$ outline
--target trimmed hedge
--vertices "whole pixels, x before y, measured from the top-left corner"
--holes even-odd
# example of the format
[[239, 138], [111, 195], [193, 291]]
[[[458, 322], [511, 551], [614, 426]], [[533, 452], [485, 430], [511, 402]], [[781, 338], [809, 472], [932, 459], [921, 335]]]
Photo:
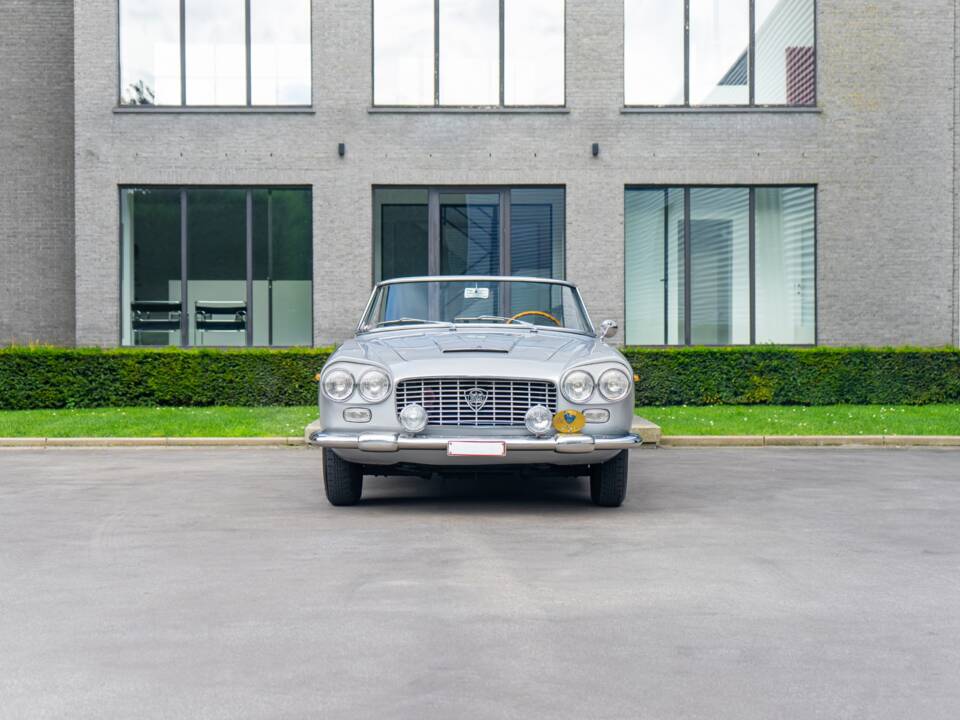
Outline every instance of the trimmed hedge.
[[[0, 347], [0, 406], [1, 410], [138, 406], [279, 406], [310, 405], [316, 402], [316, 376], [333, 349], [251, 350], [219, 350], [75, 349], [40, 347]], [[744, 348], [623, 349], [640, 377], [637, 387], [637, 405], [777, 404], [786, 405], [960, 403], [960, 349], [787, 348], [758, 347]]]
[[317, 399], [316, 376], [333, 349], [258, 350], [218, 350], [74, 349], [43, 347], [13, 347], [0, 350], [0, 409], [21, 409], [162, 406], [286, 406], [315, 404]]
[[902, 348], [826, 348], [804, 349], [763, 346], [746, 348], [623, 349], [640, 378], [637, 387], [637, 405], [702, 405], [723, 404], [742, 405], [923, 404], [960, 402], [960, 350], [954, 348], [932, 349]]

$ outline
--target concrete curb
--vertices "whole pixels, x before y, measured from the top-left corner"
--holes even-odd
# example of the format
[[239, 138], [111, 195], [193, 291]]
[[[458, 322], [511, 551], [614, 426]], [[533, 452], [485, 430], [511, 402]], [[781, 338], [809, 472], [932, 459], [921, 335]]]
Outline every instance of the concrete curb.
[[297, 437], [231, 438], [183, 438], [149, 437], [147, 438], [0, 438], [0, 448], [31, 448], [35, 449], [54, 448], [163, 447], [292, 447], [305, 445], [303, 438]]
[[885, 447], [889, 448], [906, 447], [927, 447], [960, 448], [960, 436], [839, 436], [664, 436], [660, 443], [660, 447]]

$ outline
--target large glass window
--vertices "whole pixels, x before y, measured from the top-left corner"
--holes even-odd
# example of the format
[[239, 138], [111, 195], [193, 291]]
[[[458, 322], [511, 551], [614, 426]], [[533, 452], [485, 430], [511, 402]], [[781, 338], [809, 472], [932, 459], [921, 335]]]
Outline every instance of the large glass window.
[[309, 105], [311, 101], [310, 42], [311, 15], [310, 0], [120, 0], [120, 56], [121, 76], [120, 101], [122, 105], [195, 106], [246, 106]]
[[378, 280], [425, 275], [512, 275], [562, 279], [564, 272], [565, 195], [564, 188], [541, 188], [452, 189], [394, 188], [377, 188], [374, 193], [375, 276]]
[[387, 106], [563, 106], [565, 72], [564, 65], [564, 0], [404, 0], [374, 0], [374, 104]]
[[312, 345], [312, 226], [311, 191], [305, 189], [138, 188], [121, 191], [122, 243], [121, 341], [123, 345], [182, 346]]
[[808, 187], [787, 188], [757, 188], [756, 196], [756, 341], [760, 343], [799, 344], [813, 344], [816, 340], [815, 313], [815, 248], [816, 220], [815, 190]]
[[816, 104], [815, 0], [625, 0], [624, 103], [629, 106], [811, 106]]
[[761, 343], [812, 344], [816, 342], [815, 311], [815, 187], [716, 187], [627, 189], [625, 202], [626, 264], [626, 342], [641, 345], [732, 345]]

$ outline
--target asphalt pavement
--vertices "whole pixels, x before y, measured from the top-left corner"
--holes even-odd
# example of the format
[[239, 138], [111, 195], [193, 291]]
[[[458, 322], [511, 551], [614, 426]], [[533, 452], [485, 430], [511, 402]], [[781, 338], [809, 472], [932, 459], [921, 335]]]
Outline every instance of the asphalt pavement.
[[633, 452], [631, 490], [624, 508], [607, 511], [590, 506], [585, 482], [494, 479], [370, 479], [363, 505], [335, 510], [323, 499], [318, 452], [308, 449], [123, 449], [99, 450], [0, 450], [0, 719], [77, 718], [379, 718], [701, 718], [950, 719], [960, 718], [960, 451], [950, 450], [832, 449], [664, 449]]

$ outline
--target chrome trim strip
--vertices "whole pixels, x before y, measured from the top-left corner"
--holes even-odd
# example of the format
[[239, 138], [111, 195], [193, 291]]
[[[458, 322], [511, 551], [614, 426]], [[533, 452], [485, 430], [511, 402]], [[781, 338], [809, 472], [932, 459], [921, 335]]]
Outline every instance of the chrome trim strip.
[[311, 434], [310, 445], [334, 449], [357, 449], [370, 452], [382, 453], [406, 450], [446, 450], [449, 442], [462, 441], [487, 442], [504, 442], [508, 451], [551, 451], [559, 453], [588, 453], [598, 450], [628, 449], [639, 446], [642, 442], [638, 435], [628, 434], [617, 436], [566, 435], [546, 438], [528, 437], [499, 437], [489, 436], [440, 437], [408, 436], [389, 433], [347, 434], [320, 432]]

